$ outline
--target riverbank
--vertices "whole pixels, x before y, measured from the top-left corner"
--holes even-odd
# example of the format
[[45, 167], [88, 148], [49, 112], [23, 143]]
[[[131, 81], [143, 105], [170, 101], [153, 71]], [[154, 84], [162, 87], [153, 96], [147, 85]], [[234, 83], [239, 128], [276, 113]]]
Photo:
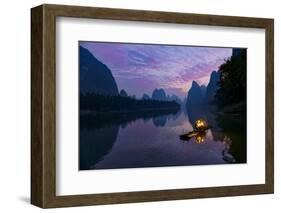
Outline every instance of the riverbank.
[[174, 101], [163, 101], [151, 99], [147, 100], [143, 99], [137, 99], [129, 97], [124, 97], [119, 95], [115, 96], [104, 95], [94, 94], [88, 94], [84, 95], [82, 94], [81, 93], [79, 102], [80, 104], [80, 111], [102, 112], [106, 112], [110, 113], [113, 112], [117, 112], [119, 113], [125, 111], [123, 112], [137, 111], [156, 110], [163, 109], [163, 110], [167, 109], [176, 108], [180, 109], [180, 104]]
[[95, 115], [112, 114], [110, 115], [119, 114], [136, 114], [155, 112], [176, 112], [180, 110], [182, 108], [178, 107], [168, 107], [166, 108], [148, 108], [144, 109], [128, 110], [119, 110], [103, 111], [85, 110], [80, 110], [80, 114], [83, 115], [87, 115], [87, 114], [91, 115]]
[[246, 101], [242, 101], [244, 102], [240, 102], [236, 104], [225, 106], [218, 110], [218, 113], [222, 115], [230, 115], [235, 117], [237, 116], [241, 117], [239, 116], [246, 116], [247, 107], [246, 105]]

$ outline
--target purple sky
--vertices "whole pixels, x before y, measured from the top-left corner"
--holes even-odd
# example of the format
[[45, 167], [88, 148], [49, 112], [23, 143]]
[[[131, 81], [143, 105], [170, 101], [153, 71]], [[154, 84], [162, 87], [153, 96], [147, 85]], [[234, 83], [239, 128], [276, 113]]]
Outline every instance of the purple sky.
[[142, 97], [143, 93], [147, 93], [150, 97], [155, 88], [163, 88], [167, 94], [177, 94], [181, 99], [185, 98], [193, 80], [195, 80], [200, 84], [208, 85], [210, 73], [214, 70], [217, 70], [219, 66], [223, 63], [225, 59], [231, 56], [232, 48], [217, 48], [186, 46], [157, 45], [118, 43], [88, 42], [80, 42], [80, 45], [86, 48], [99, 60], [108, 66], [112, 73], [117, 83], [119, 91], [124, 88], [129, 95], [135, 95], [138, 97]]

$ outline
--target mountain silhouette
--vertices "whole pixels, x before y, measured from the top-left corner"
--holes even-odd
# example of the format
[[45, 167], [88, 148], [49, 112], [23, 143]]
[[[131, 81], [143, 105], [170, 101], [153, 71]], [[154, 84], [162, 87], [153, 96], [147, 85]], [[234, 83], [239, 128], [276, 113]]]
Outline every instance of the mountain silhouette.
[[192, 85], [188, 93], [186, 102], [186, 106], [189, 107], [200, 105], [204, 103], [204, 94], [201, 87], [199, 85], [195, 80], [194, 82], [193, 80]]
[[120, 96], [124, 97], [128, 97], [128, 94], [127, 93], [123, 88], [120, 92]]
[[149, 100], [150, 98], [148, 94], [144, 93], [142, 97], [143, 100]]
[[214, 97], [219, 87], [217, 86], [219, 85], [217, 85], [220, 79], [220, 73], [218, 71], [214, 71], [211, 73], [210, 80], [206, 89], [206, 102], [208, 103], [212, 103], [214, 101]]
[[85, 48], [80, 46], [79, 49], [79, 61], [80, 83], [80, 92], [84, 94], [87, 93], [94, 93], [104, 95], [118, 95], [118, 88], [115, 80], [109, 68], [104, 64], [94, 57], [94, 56], [90, 51]]
[[205, 85], [201, 85], [200, 87], [203, 94], [204, 96], [206, 93], [207, 87]]
[[166, 101], [166, 94], [164, 90], [165, 89], [160, 88], [162, 89], [157, 89], [157, 88], [153, 91], [152, 95], [152, 99], [156, 100], [165, 101]]

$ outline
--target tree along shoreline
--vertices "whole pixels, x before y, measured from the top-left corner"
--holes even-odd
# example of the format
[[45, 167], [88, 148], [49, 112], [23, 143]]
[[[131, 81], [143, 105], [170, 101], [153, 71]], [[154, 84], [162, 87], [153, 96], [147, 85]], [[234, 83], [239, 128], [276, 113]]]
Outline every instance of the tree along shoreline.
[[224, 113], [237, 114], [246, 114], [247, 85], [247, 54], [246, 49], [242, 49], [239, 54], [233, 55], [222, 64], [219, 69], [220, 74], [220, 78], [218, 84], [219, 87], [216, 93], [215, 97], [215, 101], [218, 106], [220, 111]]
[[80, 94], [80, 98], [79, 102], [80, 112], [103, 113], [121, 113], [136, 112], [164, 110], [177, 109], [181, 108], [180, 104], [174, 101], [167, 101], [153, 100], [135, 99], [130, 97], [114, 96], [94, 94], [85, 94], [87, 95]]
[[130, 110], [125, 110], [107, 111], [103, 111], [85, 110], [80, 110], [80, 114], [84, 115], [89, 114], [94, 115], [111, 114], [120, 114], [137, 113], [142, 113], [159, 112], [176, 112], [180, 110], [182, 108], [180, 107], [169, 107], [165, 108], [148, 108], [144, 109]]

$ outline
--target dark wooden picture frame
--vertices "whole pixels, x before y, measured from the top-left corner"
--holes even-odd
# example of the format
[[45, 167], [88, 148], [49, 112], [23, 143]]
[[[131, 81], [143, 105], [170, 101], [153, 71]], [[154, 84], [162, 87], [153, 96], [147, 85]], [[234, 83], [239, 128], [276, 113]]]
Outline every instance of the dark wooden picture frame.
[[[99, 8], [74, 6], [52, 5], [42, 5], [31, 9], [31, 115], [31, 203], [37, 206], [45, 208], [90, 205], [124, 203], [154, 201], [186, 199], [225, 196], [249, 195], [256, 194], [265, 194], [274, 192], [274, 19], [240, 17], [178, 13], [147, 11], [119, 9]], [[266, 117], [265, 121], [266, 131], [266, 147], [265, 151], [266, 157], [265, 180], [265, 184], [200, 188], [131, 192], [78, 195], [60, 196], [56, 196], [56, 67], [56, 17], [64, 17], [87, 18], [118, 20], [152, 22], [186, 24], [237, 27], [258, 28], [265, 29], [266, 38], [266, 74]]]

